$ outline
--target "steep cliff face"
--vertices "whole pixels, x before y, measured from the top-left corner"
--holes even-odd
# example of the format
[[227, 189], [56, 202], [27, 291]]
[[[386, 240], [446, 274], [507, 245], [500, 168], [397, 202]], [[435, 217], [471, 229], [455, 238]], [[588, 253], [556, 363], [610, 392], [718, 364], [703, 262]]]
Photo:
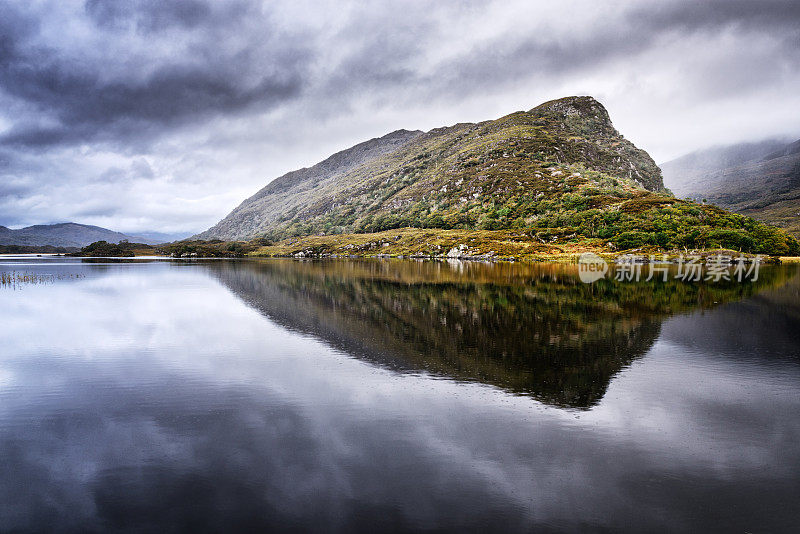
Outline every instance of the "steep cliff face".
[[[624, 187], [663, 193], [664, 187], [661, 172], [650, 156], [625, 139], [614, 127], [605, 108], [592, 97], [569, 97], [544, 103], [526, 112], [517, 112], [492, 121], [458, 124], [425, 132], [400, 130], [343, 151], [310, 168], [291, 172], [272, 181], [212, 228], [196, 237], [203, 239], [241, 240], [261, 236], [280, 237], [316, 233], [362, 232], [399, 227], [484, 228], [529, 222], [536, 219], [538, 208], [518, 209], [523, 200], [559, 200], [567, 191], [584, 186], [610, 189]], [[509, 205], [514, 207], [514, 221], [508, 218]]]

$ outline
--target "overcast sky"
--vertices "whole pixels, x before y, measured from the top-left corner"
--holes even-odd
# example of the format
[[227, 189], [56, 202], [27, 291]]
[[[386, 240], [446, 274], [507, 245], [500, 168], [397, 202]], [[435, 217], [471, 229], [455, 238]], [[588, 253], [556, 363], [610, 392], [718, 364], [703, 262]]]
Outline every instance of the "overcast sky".
[[400, 128], [425, 130], [458, 122], [492, 119], [563, 95], [592, 95], [606, 105], [618, 130], [660, 162], [706, 146], [772, 137], [800, 138], [800, 1], [730, 0], [627, 2], [438, 1], [356, 2], [347, 1], [163, 0], [0, 1], [0, 224], [12, 227], [72, 220], [122, 231], [198, 232], [207, 228], [273, 178], [288, 171], [313, 164], [336, 151]]

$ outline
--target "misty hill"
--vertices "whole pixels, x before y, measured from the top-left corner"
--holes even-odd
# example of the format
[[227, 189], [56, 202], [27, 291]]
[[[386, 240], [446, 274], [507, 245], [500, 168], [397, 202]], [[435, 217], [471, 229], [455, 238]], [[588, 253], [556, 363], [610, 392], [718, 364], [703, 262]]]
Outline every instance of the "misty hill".
[[42, 247], [46, 246], [59, 247], [83, 247], [91, 243], [99, 241], [106, 241], [110, 243], [117, 243], [123, 240], [127, 240], [131, 242], [141, 242], [149, 244], [158, 244], [168, 240], [155, 239], [139, 236], [132, 236], [100, 227], [69, 222], [49, 225], [36, 225], [14, 230], [0, 225], [0, 245], [13, 245], [33, 247]]
[[[702, 151], [662, 164], [666, 184], [677, 196], [701, 199], [730, 210], [751, 216], [759, 220], [786, 228], [796, 235], [800, 235], [800, 140], [791, 143], [772, 141], [739, 145]], [[735, 157], [718, 157], [721, 153]]]
[[693, 189], [694, 184], [710, 174], [728, 168], [734, 167], [751, 161], [763, 159], [771, 153], [781, 150], [786, 144], [786, 140], [770, 139], [758, 142], [742, 143], [731, 145], [714, 147], [693, 152], [659, 165], [662, 171], [665, 185], [679, 196], [684, 196], [684, 192]]
[[188, 238], [192, 234], [186, 233], [170, 233], [150, 231], [144, 232], [137, 232], [128, 239], [131, 242], [144, 243], [153, 245], [173, 242]]
[[569, 175], [583, 176], [582, 171], [602, 172], [605, 176], [628, 180], [651, 191], [663, 191], [661, 172], [649, 155], [622, 137], [613, 126], [605, 108], [592, 97], [570, 97], [543, 104], [527, 112], [517, 112], [493, 121], [458, 124], [425, 132], [400, 130], [340, 152], [313, 167], [291, 172], [272, 181], [199, 238], [234, 240], [266, 235], [277, 237], [298, 234], [370, 231], [404, 226], [473, 227], [480, 225], [494, 209], [524, 192], [539, 191], [544, 195]]
[[766, 161], [786, 156], [796, 155], [796, 154], [800, 153], [800, 140], [788, 144], [769, 154], [762, 159]]

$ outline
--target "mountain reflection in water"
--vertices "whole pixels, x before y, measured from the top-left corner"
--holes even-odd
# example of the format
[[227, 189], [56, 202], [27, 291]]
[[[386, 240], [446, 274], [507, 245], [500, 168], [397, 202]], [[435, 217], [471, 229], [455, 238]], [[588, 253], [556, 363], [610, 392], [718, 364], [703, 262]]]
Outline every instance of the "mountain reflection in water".
[[619, 282], [609, 278], [588, 285], [577, 279], [577, 266], [553, 264], [530, 265], [501, 263], [404, 261], [310, 261], [276, 260], [263, 262], [227, 262], [208, 265], [211, 272], [235, 294], [284, 327], [316, 336], [343, 351], [395, 369], [425, 371], [463, 380], [483, 382], [557, 406], [586, 409], [599, 402], [614, 374], [648, 351], [659, 335], [661, 322], [670, 315], [719, 305], [786, 282], [789, 270], [765, 269], [757, 282], [686, 283], [669, 276], [667, 282], [657, 276], [650, 282]]

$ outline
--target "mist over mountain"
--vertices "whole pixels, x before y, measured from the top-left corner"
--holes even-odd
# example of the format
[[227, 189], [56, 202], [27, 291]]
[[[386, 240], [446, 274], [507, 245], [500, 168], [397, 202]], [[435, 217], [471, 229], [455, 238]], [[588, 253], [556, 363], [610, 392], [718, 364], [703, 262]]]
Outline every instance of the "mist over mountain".
[[719, 206], [787, 229], [796, 235], [800, 235], [800, 140], [792, 142], [772, 140], [755, 143], [747, 143], [715, 148], [696, 152], [668, 162], [661, 165], [666, 185], [679, 197], [689, 197], [709, 202]]
[[128, 241], [150, 244], [156, 244], [167, 243], [181, 240], [190, 237], [190, 233], [172, 233], [152, 231], [148, 231], [144, 232], [136, 232]]
[[788, 140], [784, 139], [768, 139], [760, 141], [713, 147], [696, 151], [666, 162], [659, 164], [663, 174], [665, 185], [677, 195], [682, 196], [685, 192], [695, 190], [695, 185], [698, 180], [702, 180], [708, 174], [743, 164], [750, 161], [763, 159], [771, 153], [781, 150], [786, 144]]
[[781, 157], [794, 155], [800, 153], [800, 140], [788, 144], [769, 154], [762, 159], [767, 160], [776, 159]]

